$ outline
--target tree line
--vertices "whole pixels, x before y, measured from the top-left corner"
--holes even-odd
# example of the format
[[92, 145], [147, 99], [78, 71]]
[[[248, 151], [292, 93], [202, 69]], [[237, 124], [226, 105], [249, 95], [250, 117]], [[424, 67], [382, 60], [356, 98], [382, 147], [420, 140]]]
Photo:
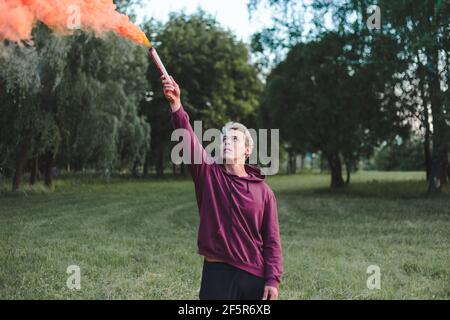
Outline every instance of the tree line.
[[[386, 141], [390, 142], [399, 138], [404, 141], [414, 140], [419, 133], [423, 138], [423, 156], [430, 193], [440, 192], [450, 177], [449, 159], [450, 123], [449, 92], [448, 88], [450, 32], [448, 1], [385, 1], [349, 0], [335, 1], [317, 0], [306, 6], [302, 0], [250, 0], [249, 9], [255, 12], [263, 2], [274, 9], [274, 24], [253, 35], [252, 43], [253, 51], [258, 52], [261, 63], [266, 65], [271, 63], [262, 104], [264, 123], [284, 126], [281, 134], [292, 156], [307, 151], [320, 151], [327, 159], [331, 172], [331, 187], [341, 187], [345, 185], [341, 168], [346, 167], [348, 183], [349, 173], [356, 169], [359, 158], [372, 156], [377, 147]], [[313, 15], [311, 32], [307, 32], [298, 20], [306, 13]], [[280, 52], [286, 52], [285, 56], [274, 62], [263, 58]]]
[[[29, 173], [31, 185], [35, 183], [41, 175], [46, 185], [51, 187], [56, 168], [72, 172], [95, 170], [107, 175], [119, 171], [130, 172], [133, 176], [148, 175], [150, 167], [154, 167], [158, 175], [162, 175], [169, 159], [171, 126], [169, 119], [169, 108], [162, 94], [159, 76], [145, 49], [113, 34], [108, 34], [99, 38], [87, 32], [78, 32], [72, 35], [63, 37], [55, 35], [46, 26], [39, 24], [33, 31], [33, 44], [18, 44], [5, 41], [1, 44], [0, 93], [0, 159], [1, 177], [11, 178], [13, 191], [20, 187], [24, 173]], [[173, 75], [183, 84], [183, 102], [193, 119], [201, 119], [206, 127], [218, 127], [232, 119], [251, 122], [257, 108], [262, 87], [257, 68], [250, 63], [248, 47], [227, 30], [221, 27], [215, 19], [200, 10], [194, 15], [173, 14], [167, 23], [162, 24], [149, 19], [143, 26]]]
[[[450, 176], [448, 161], [450, 134], [450, 113], [448, 105], [449, 32], [448, 5], [445, 1], [384, 1], [344, 0], [337, 2], [317, 0], [306, 6], [303, 1], [270, 0], [265, 3], [274, 10], [273, 24], [255, 34], [250, 45], [238, 40], [212, 17], [201, 11], [191, 15], [173, 13], [166, 24], [150, 19], [141, 26], [157, 48], [170, 72], [182, 85], [184, 105], [192, 119], [201, 119], [205, 127], [220, 127], [228, 120], [240, 121], [252, 128], [280, 128], [281, 147], [288, 153], [290, 164], [297, 154], [319, 152], [326, 161], [331, 175], [331, 187], [339, 188], [347, 185], [361, 158], [372, 157], [379, 147], [397, 141], [416, 141], [420, 135], [430, 193], [440, 192]], [[51, 186], [55, 167], [69, 171], [98, 170], [107, 175], [117, 171], [126, 171], [135, 176], [147, 175], [152, 167], [161, 176], [169, 162], [171, 125], [169, 121], [169, 110], [161, 92], [159, 76], [148, 56], [146, 49], [112, 34], [99, 38], [85, 31], [64, 37], [56, 36], [43, 25], [37, 25], [33, 32], [33, 44], [16, 44], [5, 41], [0, 44], [0, 177], [11, 178], [12, 190], [18, 190], [24, 173], [29, 173], [31, 184], [35, 183], [40, 172], [47, 186]], [[372, 17], [368, 6], [374, 4], [378, 6], [381, 19], [380, 28], [370, 29], [367, 23]], [[403, 167], [396, 156], [380, 158], [386, 168]], [[309, 32], [299, 20], [303, 11], [312, 14]], [[122, 10], [138, 5], [140, 1], [117, 1]], [[249, 0], [250, 13], [256, 12], [263, 1]], [[332, 25], [323, 18], [331, 16]]]

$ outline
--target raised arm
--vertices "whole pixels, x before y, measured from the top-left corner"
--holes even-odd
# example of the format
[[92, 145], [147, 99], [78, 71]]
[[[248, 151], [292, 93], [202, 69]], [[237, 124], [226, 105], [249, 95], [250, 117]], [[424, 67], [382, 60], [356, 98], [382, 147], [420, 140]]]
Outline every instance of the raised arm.
[[175, 129], [184, 129], [182, 147], [183, 145], [183, 150], [189, 150], [190, 152], [189, 162], [187, 165], [196, 186], [201, 185], [202, 179], [205, 175], [208, 165], [212, 163], [213, 159], [209, 156], [195, 134], [189, 120], [189, 115], [184, 109], [181, 103], [181, 91], [178, 85], [173, 78], [167, 79], [163, 76], [161, 76], [165, 96], [170, 104], [171, 110], [171, 120], [172, 124]]

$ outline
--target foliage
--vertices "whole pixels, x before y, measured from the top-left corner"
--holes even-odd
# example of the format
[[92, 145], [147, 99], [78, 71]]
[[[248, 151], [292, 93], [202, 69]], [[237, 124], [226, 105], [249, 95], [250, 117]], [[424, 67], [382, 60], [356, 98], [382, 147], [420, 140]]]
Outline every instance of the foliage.
[[[205, 130], [210, 127], [220, 128], [229, 120], [246, 122], [255, 112], [259, 104], [259, 99], [262, 89], [262, 83], [257, 77], [258, 71], [250, 62], [248, 49], [245, 44], [239, 41], [228, 31], [223, 29], [215, 19], [201, 11], [192, 15], [181, 14], [173, 14], [167, 23], [162, 25], [150, 21], [145, 28], [149, 35], [152, 29], [154, 34], [152, 40], [169, 72], [180, 85], [182, 92], [182, 102], [189, 114], [192, 121], [201, 119]], [[153, 158], [157, 161], [168, 148], [164, 147], [170, 140], [170, 133], [173, 129], [169, 119], [168, 103], [163, 97], [159, 75], [152, 64], [149, 71], [151, 88], [155, 88], [142, 108], [152, 124], [152, 142]], [[156, 163], [160, 170], [163, 163]]]

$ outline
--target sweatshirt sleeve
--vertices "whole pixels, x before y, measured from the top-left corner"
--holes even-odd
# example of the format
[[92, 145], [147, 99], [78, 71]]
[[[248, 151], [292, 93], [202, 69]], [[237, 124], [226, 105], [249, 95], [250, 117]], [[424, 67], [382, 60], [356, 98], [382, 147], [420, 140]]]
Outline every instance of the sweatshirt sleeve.
[[187, 165], [195, 184], [199, 185], [201, 178], [205, 176], [205, 172], [209, 164], [213, 163], [213, 159], [209, 156], [196, 136], [190, 123], [189, 116], [182, 105], [177, 111], [171, 112], [171, 120], [172, 124], [175, 129], [184, 129], [182, 140], [183, 153], [184, 152], [188, 151], [189, 157], [189, 162]]
[[277, 287], [281, 280], [283, 269], [281, 242], [279, 228], [278, 213], [276, 199], [272, 189], [265, 204], [262, 226], [263, 250], [264, 264], [264, 272], [267, 286]]

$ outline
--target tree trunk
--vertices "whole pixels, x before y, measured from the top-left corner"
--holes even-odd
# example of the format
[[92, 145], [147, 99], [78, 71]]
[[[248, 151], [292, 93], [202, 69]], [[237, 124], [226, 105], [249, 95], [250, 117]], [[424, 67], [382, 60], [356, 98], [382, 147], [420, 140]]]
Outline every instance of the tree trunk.
[[143, 168], [143, 177], [148, 177], [150, 164], [151, 164], [151, 159], [150, 152], [147, 152], [145, 159], [145, 160]]
[[327, 155], [327, 160], [329, 164], [331, 173], [331, 188], [335, 189], [344, 187], [345, 185], [344, 181], [342, 177], [342, 164], [338, 153], [332, 153], [334, 154]]
[[348, 185], [349, 185], [351, 176], [351, 172], [352, 168], [351, 164], [348, 162], [345, 163], [346, 169], [346, 179], [345, 184]]
[[440, 152], [433, 152], [433, 155], [431, 163], [431, 168], [429, 184], [428, 191], [429, 194], [441, 193], [443, 185], [447, 183], [448, 173], [448, 161], [444, 158], [447, 157], [447, 152], [442, 151]]
[[326, 157], [323, 152], [321, 153], [320, 154], [320, 173], [327, 172], [329, 172], [329, 169], [327, 164]]
[[289, 151], [288, 156], [288, 173], [291, 174], [295, 174], [296, 172], [296, 153], [292, 151]]
[[433, 135], [433, 153], [431, 161], [430, 179], [429, 180], [428, 193], [431, 194], [441, 193], [443, 185], [447, 183], [448, 174], [449, 170], [448, 155], [448, 150], [445, 142], [438, 137], [434, 137], [439, 134], [438, 131], [439, 131], [436, 127], [435, 131]]
[[157, 154], [156, 173], [158, 177], [159, 177], [163, 176], [164, 172], [164, 148], [161, 144], [158, 149]]
[[426, 106], [425, 114], [425, 131], [424, 152], [425, 159], [426, 173], [426, 180], [429, 181], [431, 168], [431, 162], [430, 137], [431, 136], [428, 111], [428, 106]]
[[139, 162], [140, 161], [136, 160], [133, 165], [132, 172], [132, 176], [135, 178], [139, 178], [138, 168], [139, 166]]
[[53, 151], [47, 151], [45, 155], [45, 168], [44, 181], [45, 185], [49, 188], [51, 188], [53, 183], [53, 171], [54, 159], [55, 155]]
[[441, 193], [443, 185], [447, 183], [448, 169], [448, 150], [449, 130], [446, 121], [447, 114], [444, 111], [444, 105], [440, 88], [440, 79], [438, 75], [438, 51], [433, 47], [429, 56], [428, 56], [433, 73], [430, 77], [430, 98], [433, 121], [433, 148], [431, 160], [431, 167], [429, 179], [428, 193], [432, 194]]
[[173, 162], [172, 164], [172, 173], [175, 177], [176, 173], [176, 166]]
[[32, 159], [31, 160], [30, 180], [30, 185], [35, 185], [36, 181], [37, 181], [38, 169], [38, 156], [37, 156]]
[[26, 164], [30, 147], [30, 143], [29, 139], [25, 138], [23, 142], [20, 145], [18, 149], [16, 158], [15, 167], [15, 171], [13, 179], [12, 190], [13, 192], [18, 190], [19, 186], [20, 187], [22, 175], [23, 175], [23, 170]]
[[425, 84], [426, 84], [427, 80], [426, 72], [423, 66], [419, 62], [418, 66], [417, 73], [419, 80], [419, 86], [420, 94], [422, 99], [422, 103], [424, 110], [421, 119], [422, 123], [423, 121], [423, 126], [425, 130], [424, 139], [424, 153], [426, 173], [426, 180], [429, 181], [431, 166], [431, 132], [430, 128], [429, 105], [429, 98]]
[[72, 164], [74, 165], [72, 166], [74, 170], [74, 172], [81, 172], [83, 169], [83, 165], [81, 161], [76, 161]]
[[300, 172], [303, 172], [304, 166], [304, 158], [303, 154], [300, 154]]
[[143, 177], [148, 177], [149, 167], [147, 160], [144, 164], [143, 171]]

